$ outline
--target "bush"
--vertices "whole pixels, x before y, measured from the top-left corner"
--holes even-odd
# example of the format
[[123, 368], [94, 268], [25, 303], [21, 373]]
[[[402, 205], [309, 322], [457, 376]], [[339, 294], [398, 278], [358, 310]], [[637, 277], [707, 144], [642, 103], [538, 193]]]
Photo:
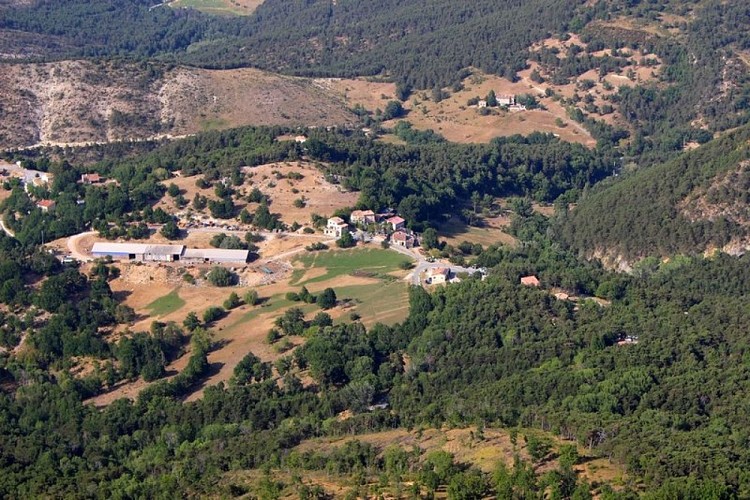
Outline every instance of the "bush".
[[331, 316], [327, 313], [323, 312], [319, 312], [313, 319], [311, 322], [311, 325], [321, 327], [332, 326], [333, 322]]
[[161, 227], [160, 234], [169, 240], [174, 240], [179, 239], [180, 233], [178, 226], [174, 220], [170, 220]]
[[235, 284], [236, 280], [236, 275], [226, 268], [219, 266], [214, 266], [208, 274], [207, 277], [208, 281], [213, 285], [219, 287], [226, 287]]
[[224, 316], [225, 312], [223, 308], [217, 306], [213, 306], [205, 310], [203, 314], [203, 319], [204, 323], [209, 324], [214, 322], [220, 319]]
[[245, 304], [252, 306], [257, 305], [259, 302], [259, 295], [257, 291], [255, 290], [249, 290], [244, 296], [244, 300]]
[[241, 302], [239, 296], [234, 292], [232, 292], [228, 298], [224, 301], [223, 306], [226, 310], [230, 310], [235, 308], [239, 306]]
[[[197, 315], [194, 311], [190, 311], [186, 317], [183, 322], [183, 326], [189, 331], [193, 331], [201, 325], [200, 321], [197, 316]], [[204, 315], [205, 317], [205, 312]]]
[[272, 344], [281, 338], [281, 333], [275, 328], [271, 328], [273, 329], [270, 329], [266, 337], [266, 339], [267, 343]]
[[349, 231], [344, 231], [340, 239], [336, 240], [336, 245], [340, 248], [350, 248], [356, 246], [356, 242]]
[[195, 279], [191, 273], [185, 272], [182, 276], [183, 281], [190, 284], [195, 284]]
[[[327, 245], [321, 242], [316, 242], [309, 245], [304, 248], [309, 252], [325, 250], [329, 249]], [[310, 230], [313, 232], [315, 231]], [[308, 229], [310, 228], [305, 228]]]
[[336, 306], [337, 297], [334, 290], [331, 287], [327, 288], [318, 296], [317, 301], [318, 305], [323, 309], [329, 309]]
[[293, 292], [288, 292], [285, 297], [287, 301], [297, 302], [301, 300], [301, 299], [297, 293]]

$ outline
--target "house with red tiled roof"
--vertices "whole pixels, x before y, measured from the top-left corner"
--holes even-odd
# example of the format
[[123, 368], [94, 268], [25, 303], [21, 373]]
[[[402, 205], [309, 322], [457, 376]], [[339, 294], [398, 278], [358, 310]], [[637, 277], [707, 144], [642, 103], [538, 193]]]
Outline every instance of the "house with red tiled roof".
[[40, 208], [43, 212], [48, 212], [54, 210], [56, 203], [54, 200], [50, 200], [44, 199], [46, 200], [41, 200], [36, 203], [36, 206]]
[[538, 287], [540, 286], [540, 282], [538, 278], [537, 277], [533, 275], [528, 275], [530, 276], [525, 276], [520, 279], [520, 283], [523, 285], [528, 286], [533, 286]]
[[394, 231], [397, 231], [404, 228], [405, 226], [405, 219], [402, 218], [398, 216], [394, 216], [386, 220], [387, 223], [391, 226]]
[[406, 248], [410, 248], [414, 247], [417, 243], [416, 238], [412, 235], [403, 230], [399, 230], [391, 235], [391, 242], [396, 245]]
[[102, 183], [104, 179], [97, 173], [92, 173], [88, 174], [81, 174], [81, 183], [86, 184], [98, 184]]

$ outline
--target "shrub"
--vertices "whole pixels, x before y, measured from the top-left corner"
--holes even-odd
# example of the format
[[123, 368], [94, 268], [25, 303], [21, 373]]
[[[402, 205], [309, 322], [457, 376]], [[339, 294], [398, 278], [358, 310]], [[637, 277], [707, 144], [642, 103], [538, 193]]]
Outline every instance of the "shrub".
[[356, 246], [356, 242], [349, 231], [344, 231], [340, 239], [336, 240], [336, 245], [340, 248], [350, 248]]
[[336, 306], [337, 297], [334, 290], [331, 287], [327, 288], [318, 296], [317, 301], [318, 305], [323, 309], [329, 309]]
[[241, 302], [239, 296], [234, 292], [232, 292], [228, 298], [224, 301], [223, 305], [226, 310], [230, 310], [235, 308], [239, 306]]
[[161, 227], [160, 234], [169, 240], [174, 240], [179, 239], [180, 233], [178, 226], [174, 220], [170, 220]]
[[257, 305], [259, 302], [259, 295], [257, 291], [255, 290], [250, 290], [244, 294], [244, 300], [245, 304], [252, 306]]
[[270, 329], [266, 337], [266, 341], [270, 344], [272, 344], [281, 338], [281, 333], [275, 328], [271, 328], [273, 329]]
[[[315, 242], [310, 245], [306, 246], [305, 249], [309, 252], [315, 251], [326, 250], [328, 249], [328, 246], [321, 242]], [[313, 231], [311, 230], [311, 232], [315, 232]], [[308, 229], [310, 228], [305, 228]]]
[[207, 324], [212, 323], [222, 318], [225, 312], [223, 308], [216, 306], [212, 306], [204, 311], [203, 316], [203, 321]]
[[236, 275], [226, 268], [219, 266], [214, 266], [208, 274], [207, 277], [208, 281], [213, 285], [219, 287], [224, 287], [233, 285], [236, 281]]

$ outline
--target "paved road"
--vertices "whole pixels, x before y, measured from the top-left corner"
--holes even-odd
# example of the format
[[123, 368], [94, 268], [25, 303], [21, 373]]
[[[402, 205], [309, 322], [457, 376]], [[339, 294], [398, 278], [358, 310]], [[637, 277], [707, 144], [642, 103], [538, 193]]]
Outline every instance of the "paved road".
[[99, 233], [96, 231], [89, 231], [87, 232], [79, 233], [68, 238], [67, 243], [67, 247], [72, 257], [79, 261], [84, 262], [93, 260], [92, 256], [79, 252], [77, 248], [77, 243], [79, 239], [89, 235], [95, 235]]
[[3, 220], [0, 220], [0, 227], [7, 235], [11, 237], [15, 237], [15, 234], [8, 228], [6, 226]]

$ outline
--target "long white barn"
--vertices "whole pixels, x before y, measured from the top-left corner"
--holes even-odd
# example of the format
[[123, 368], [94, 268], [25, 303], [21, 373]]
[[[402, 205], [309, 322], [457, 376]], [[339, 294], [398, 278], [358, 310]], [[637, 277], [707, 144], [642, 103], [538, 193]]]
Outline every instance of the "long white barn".
[[110, 257], [117, 260], [165, 262], [184, 261], [188, 263], [225, 263], [242, 264], [246, 263], [249, 257], [249, 250], [209, 249], [188, 249], [183, 245], [171, 245], [124, 243], [97, 242], [93, 245], [92, 252], [93, 257]]

